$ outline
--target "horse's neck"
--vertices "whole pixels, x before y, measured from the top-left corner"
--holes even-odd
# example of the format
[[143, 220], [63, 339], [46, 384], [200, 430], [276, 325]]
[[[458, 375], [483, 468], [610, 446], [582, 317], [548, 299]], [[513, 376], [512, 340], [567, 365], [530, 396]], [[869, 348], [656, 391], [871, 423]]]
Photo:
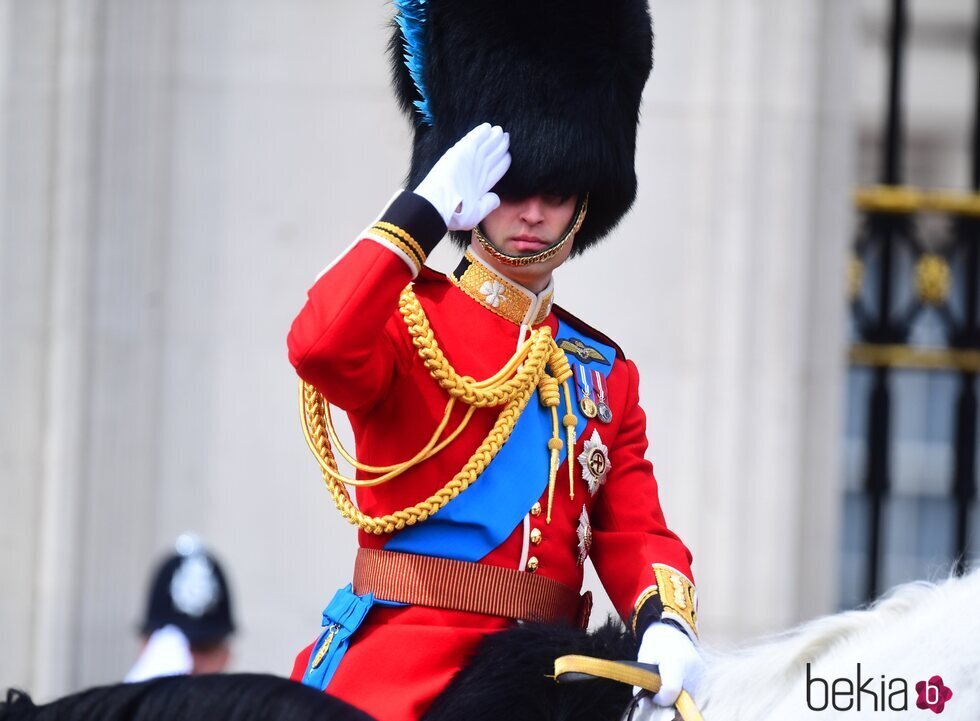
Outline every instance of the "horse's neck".
[[[860, 668], [860, 683], [865, 684], [861, 710], [835, 711], [831, 705], [813, 718], [828, 719], [876, 718], [921, 720], [922, 711], [916, 707], [915, 683], [939, 674], [955, 694], [943, 714], [943, 721], [977, 720], [980, 700], [980, 569], [963, 578], [953, 578], [937, 584], [912, 583], [899, 587], [868, 610], [847, 612], [811, 621], [793, 630], [734, 653], [707, 653], [708, 671], [698, 695], [707, 721], [784, 721], [814, 713], [807, 708], [807, 663], [811, 679], [827, 680], [828, 688], [837, 679], [846, 679], [855, 686]], [[888, 693], [900, 689], [907, 682], [908, 711], [874, 714], [873, 704], [889, 709]], [[824, 689], [820, 681], [810, 682], [810, 702], [820, 706]], [[843, 680], [836, 688], [847, 690], [848, 682]], [[846, 706], [848, 698], [841, 696], [839, 706]], [[850, 699], [856, 704], [856, 693]]]

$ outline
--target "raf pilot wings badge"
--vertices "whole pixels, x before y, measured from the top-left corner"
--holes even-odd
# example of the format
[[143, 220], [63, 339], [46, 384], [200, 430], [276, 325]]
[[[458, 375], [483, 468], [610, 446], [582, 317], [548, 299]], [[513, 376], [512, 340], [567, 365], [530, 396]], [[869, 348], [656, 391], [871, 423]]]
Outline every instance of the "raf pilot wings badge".
[[594, 362], [606, 365], [610, 365], [610, 363], [600, 351], [590, 346], [586, 345], [579, 338], [565, 339], [559, 339], [555, 342], [564, 351], [571, 354], [584, 364], [588, 364]]

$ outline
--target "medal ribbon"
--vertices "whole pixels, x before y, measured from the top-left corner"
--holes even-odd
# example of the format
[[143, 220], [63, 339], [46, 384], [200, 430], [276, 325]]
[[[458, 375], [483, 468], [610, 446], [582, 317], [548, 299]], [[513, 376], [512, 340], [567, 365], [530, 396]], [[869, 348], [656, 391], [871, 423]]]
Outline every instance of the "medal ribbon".
[[588, 379], [588, 372], [582, 364], [576, 364], [576, 368], [578, 372], [579, 378], [578, 388], [580, 395], [580, 400], [592, 397]]
[[598, 371], [593, 369], [592, 371], [593, 381], [593, 385], [595, 389], [597, 402], [604, 403], [606, 402], [606, 394], [603, 376]]

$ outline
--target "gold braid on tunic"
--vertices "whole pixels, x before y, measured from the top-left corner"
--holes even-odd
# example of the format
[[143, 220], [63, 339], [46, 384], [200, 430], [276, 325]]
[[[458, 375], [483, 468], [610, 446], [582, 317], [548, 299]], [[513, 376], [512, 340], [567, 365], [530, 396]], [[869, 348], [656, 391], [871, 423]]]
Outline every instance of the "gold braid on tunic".
[[[542, 405], [551, 410], [553, 433], [547, 445], [550, 452], [547, 519], [550, 523], [560, 450], [563, 446], [559, 428], [558, 408], [563, 390], [567, 412], [562, 419], [569, 450], [574, 449], [576, 417], [572, 410], [572, 398], [568, 380], [573, 375], [564, 352], [555, 342], [547, 325], [531, 331], [528, 338], [499, 372], [482, 381], [457, 373], [445, 358], [421, 305], [410, 284], [400, 293], [399, 308], [413, 343], [431, 376], [449, 395], [442, 420], [427, 443], [410, 459], [390, 466], [372, 466], [360, 463], [344, 449], [337, 436], [330, 413], [329, 401], [311, 384], [300, 381], [300, 415], [305, 438], [321, 468], [324, 481], [340, 513], [350, 522], [365, 531], [378, 535], [394, 532], [425, 521], [473, 484], [507, 441], [517, 421], [537, 388]], [[416, 504], [383, 516], [370, 516], [360, 511], [352, 500], [347, 486], [368, 487], [386, 483], [430, 458], [447, 446], [465, 429], [476, 408], [502, 408], [493, 427], [480, 445], [455, 476], [433, 495]], [[334, 445], [340, 455], [358, 471], [379, 475], [370, 479], [358, 479], [340, 474], [333, 450]], [[457, 401], [468, 407], [457, 428], [440, 441]], [[574, 498], [573, 463], [569, 460], [569, 495]]]

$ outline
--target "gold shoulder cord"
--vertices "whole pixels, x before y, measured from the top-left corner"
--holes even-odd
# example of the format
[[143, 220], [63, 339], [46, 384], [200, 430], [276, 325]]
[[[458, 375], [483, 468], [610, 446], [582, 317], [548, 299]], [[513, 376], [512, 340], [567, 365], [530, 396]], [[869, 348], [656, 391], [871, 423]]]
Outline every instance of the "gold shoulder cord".
[[[508, 439], [520, 415], [537, 388], [543, 405], [551, 410], [553, 433], [548, 443], [550, 458], [548, 523], [550, 519], [560, 451], [563, 445], [559, 430], [558, 410], [562, 385], [567, 412], [562, 419], [569, 449], [574, 449], [576, 417], [572, 410], [571, 391], [567, 380], [573, 375], [565, 354], [556, 344], [547, 325], [531, 331], [529, 337], [499, 372], [482, 381], [457, 374], [445, 357], [433, 335], [429, 322], [410, 284], [401, 294], [399, 308], [415, 346], [431, 376], [449, 395], [442, 420], [425, 446], [412, 458], [394, 465], [379, 467], [359, 463], [340, 443], [331, 418], [328, 399], [309, 383], [300, 381], [300, 415], [305, 438], [320, 466], [325, 483], [340, 513], [349, 521], [363, 530], [378, 535], [393, 532], [424, 521], [473, 484]], [[450, 443], [463, 431], [476, 409], [503, 406], [489, 434], [457, 474], [432, 496], [417, 504], [383, 516], [367, 516], [356, 507], [346, 486], [369, 487], [386, 483], [435, 455]], [[360, 480], [340, 474], [332, 447], [348, 462], [359, 471], [381, 475], [367, 480]], [[457, 400], [468, 406], [466, 413], [453, 432], [439, 442]], [[573, 464], [569, 462], [569, 494], [573, 499]]]

